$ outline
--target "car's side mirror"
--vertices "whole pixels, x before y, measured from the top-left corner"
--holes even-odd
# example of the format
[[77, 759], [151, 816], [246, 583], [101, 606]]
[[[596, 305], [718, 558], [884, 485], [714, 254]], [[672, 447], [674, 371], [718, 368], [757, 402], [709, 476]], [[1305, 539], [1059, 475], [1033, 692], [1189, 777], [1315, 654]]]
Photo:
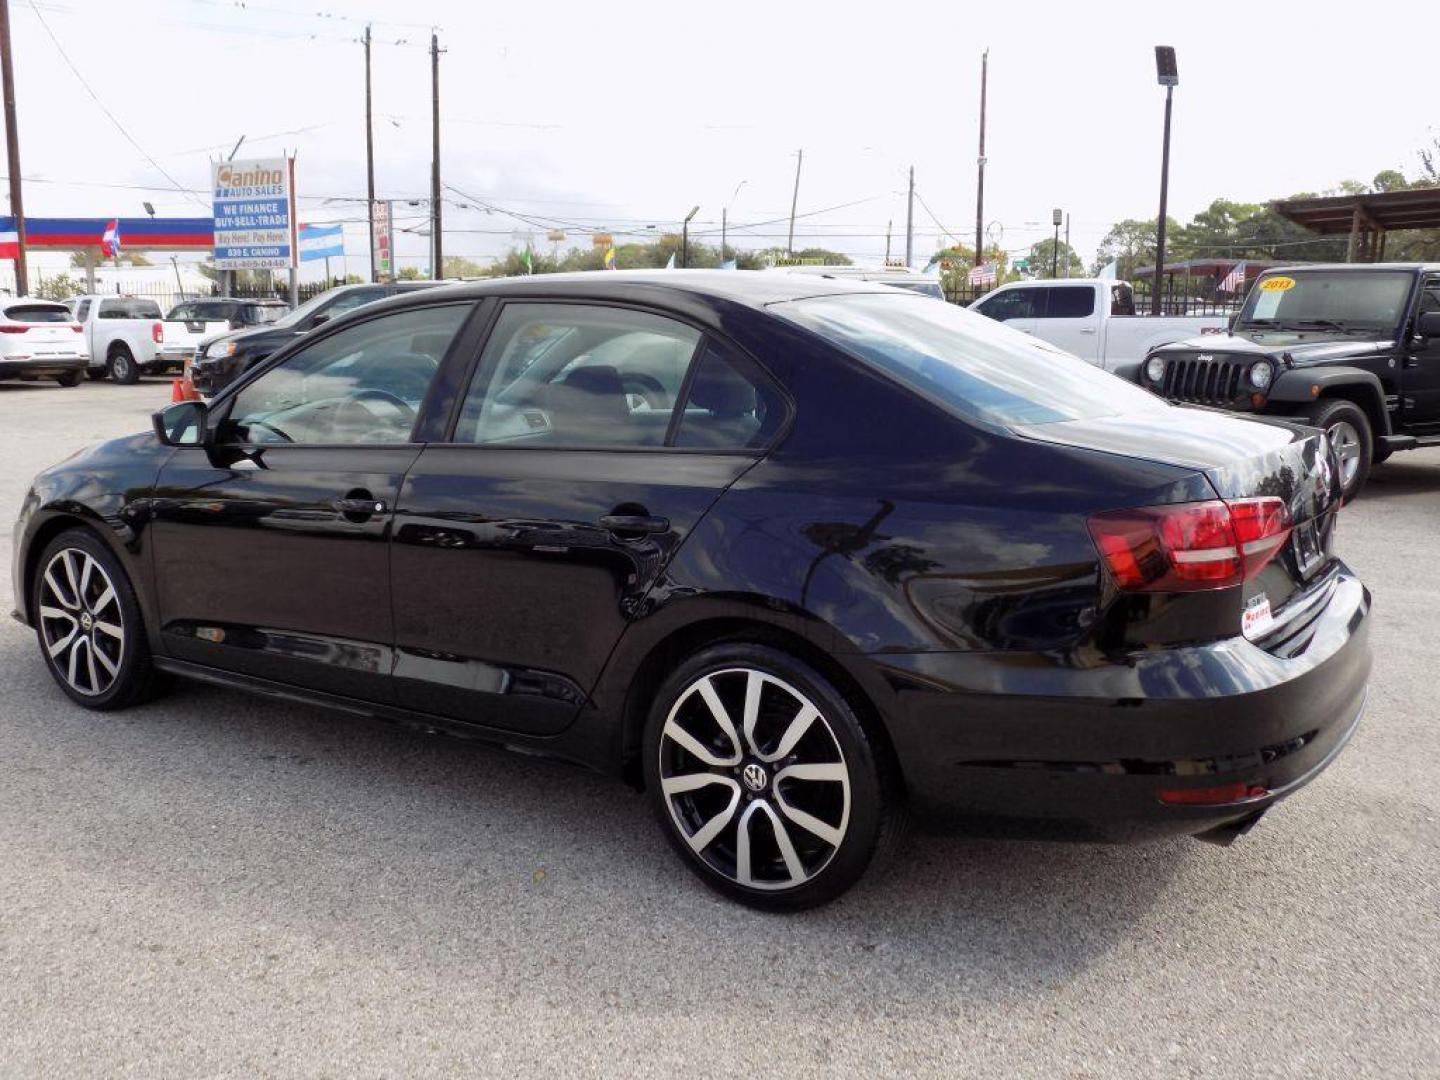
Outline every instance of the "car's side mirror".
[[313, 316], [310, 322], [311, 329], [331, 320], [331, 314], [324, 312], [320, 312]]
[[1227, 333], [1233, 333], [1239, 318], [1238, 312], [1230, 315], [1227, 320], [1226, 327]]
[[168, 446], [203, 446], [209, 444], [211, 436], [208, 420], [208, 405], [202, 401], [184, 401], [172, 404], [152, 416], [153, 429], [161, 443]]
[[1440, 311], [1421, 313], [1416, 321], [1415, 332], [1418, 337], [1430, 338], [1440, 336]]

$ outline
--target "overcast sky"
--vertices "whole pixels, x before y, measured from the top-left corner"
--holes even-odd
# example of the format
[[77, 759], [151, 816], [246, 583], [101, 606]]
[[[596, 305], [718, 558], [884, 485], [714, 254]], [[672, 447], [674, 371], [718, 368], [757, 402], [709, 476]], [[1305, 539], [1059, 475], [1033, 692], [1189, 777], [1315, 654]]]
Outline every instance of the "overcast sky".
[[[538, 220], [536, 227], [501, 213], [445, 206], [445, 252], [482, 260], [562, 220], [573, 242], [589, 245], [584, 229], [671, 229], [697, 203], [696, 234], [718, 233], [722, 205], [730, 204], [731, 242], [755, 248], [785, 243], [787, 216], [798, 148], [805, 148], [795, 246], [819, 244], [878, 261], [892, 220], [894, 253], [904, 253], [906, 168], [916, 169], [915, 252], [919, 265], [949, 230], [973, 244], [980, 53], [990, 47], [985, 218], [1014, 252], [1049, 234], [1052, 206], [1070, 211], [1073, 241], [1087, 259], [1114, 220], [1156, 214], [1163, 92], [1155, 83], [1153, 45], [1176, 45], [1181, 79], [1175, 100], [1170, 213], [1183, 221], [1217, 197], [1254, 201], [1371, 178], [1383, 168], [1418, 171], [1417, 152], [1440, 128], [1430, 44], [1440, 35], [1440, 9], [1430, 3], [1264, 3], [842, 3], [525, 3], [341, 0], [11, 0], [26, 211], [36, 215], [137, 215], [148, 198], [163, 216], [208, 214], [209, 159], [247, 135], [239, 158], [297, 151], [302, 221], [347, 219], [351, 270], [363, 270], [363, 202], [364, 188], [363, 52], [355, 40], [373, 18], [377, 193], [402, 201], [427, 195], [430, 158], [428, 26], [440, 30], [443, 179], [467, 195]], [[1345, 26], [1392, 27], [1398, 44], [1381, 48]], [[424, 264], [425, 239], [406, 237], [400, 264]], [[412, 226], [426, 213], [400, 202], [396, 216]], [[72, 74], [42, 20], [82, 77]], [[86, 82], [128, 135], [106, 117]]]

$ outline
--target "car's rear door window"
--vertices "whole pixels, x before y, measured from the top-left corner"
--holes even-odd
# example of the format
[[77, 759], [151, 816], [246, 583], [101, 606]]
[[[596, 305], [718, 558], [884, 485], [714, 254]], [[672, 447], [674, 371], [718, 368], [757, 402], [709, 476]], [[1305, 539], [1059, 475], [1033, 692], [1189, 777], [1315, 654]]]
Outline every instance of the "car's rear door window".
[[702, 335], [693, 327], [653, 313], [624, 308], [562, 303], [507, 303], [489, 337], [456, 424], [455, 443], [546, 445], [560, 447], [639, 447], [664, 445], [684, 376]]
[[770, 305], [768, 310], [812, 330], [835, 345], [964, 416], [999, 425], [1034, 424], [1166, 409], [1170, 406], [1148, 392], [1068, 354], [956, 306], [903, 296], [856, 295], [807, 298]]
[[1049, 319], [1070, 318], [1085, 318], [1094, 314], [1095, 300], [1095, 289], [1090, 286], [1052, 286], [1047, 289], [1048, 297], [1044, 312], [1037, 312], [1037, 317]]

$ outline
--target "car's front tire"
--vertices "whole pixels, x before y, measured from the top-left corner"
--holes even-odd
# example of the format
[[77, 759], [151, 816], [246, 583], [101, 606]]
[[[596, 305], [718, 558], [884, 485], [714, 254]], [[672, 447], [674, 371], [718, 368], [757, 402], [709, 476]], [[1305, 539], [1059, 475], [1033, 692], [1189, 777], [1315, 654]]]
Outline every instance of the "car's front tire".
[[1365, 412], [1357, 405], [1345, 399], [1323, 399], [1310, 408], [1306, 416], [1311, 425], [1325, 430], [1339, 460], [1342, 495], [1345, 502], [1351, 501], [1362, 489], [1369, 475], [1373, 453], [1373, 433]]
[[646, 788], [659, 822], [684, 862], [713, 889], [751, 906], [771, 910], [798, 910], [830, 902], [856, 883], [879, 851], [895, 841], [902, 822], [899, 787], [887, 746], [877, 742], [837, 686], [811, 666], [771, 646], [736, 641], [708, 647], [679, 666], [659, 688], [649, 713], [643, 745]]
[[87, 708], [104, 711], [124, 708], [150, 698], [159, 689], [160, 679], [152, 664], [140, 608], [130, 581], [118, 559], [92, 531], [75, 527], [56, 536], [40, 555], [30, 587], [31, 613], [42, 655], [57, 684], [73, 700]]

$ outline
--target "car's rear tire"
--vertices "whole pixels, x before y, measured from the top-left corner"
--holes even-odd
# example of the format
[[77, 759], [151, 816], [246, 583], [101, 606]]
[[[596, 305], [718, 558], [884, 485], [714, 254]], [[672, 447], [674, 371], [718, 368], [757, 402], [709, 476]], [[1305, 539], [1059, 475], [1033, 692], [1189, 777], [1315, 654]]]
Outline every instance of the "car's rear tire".
[[141, 611], [130, 581], [118, 559], [93, 531], [74, 527], [56, 536], [40, 554], [30, 586], [30, 611], [43, 658], [60, 688], [73, 700], [89, 709], [108, 711], [128, 707], [153, 697], [164, 683], [152, 664]]
[[1324, 399], [1311, 406], [1305, 415], [1309, 423], [1326, 431], [1340, 461], [1342, 497], [1347, 503], [1356, 496], [1366, 483], [1373, 460], [1373, 433], [1365, 412], [1357, 405], [1345, 399]]
[[108, 373], [111, 379], [118, 383], [129, 385], [137, 383], [140, 377], [140, 370], [133, 356], [128, 347], [122, 344], [118, 344], [112, 348], [107, 358]]
[[74, 387], [79, 385], [82, 380], [84, 373], [78, 369], [73, 371], [67, 372], [56, 377], [56, 382], [63, 387]]
[[801, 910], [831, 901], [853, 886], [880, 851], [894, 844], [904, 822], [897, 775], [887, 746], [875, 738], [837, 687], [813, 667], [769, 645], [735, 641], [709, 647], [678, 666], [659, 688], [649, 712], [643, 744], [645, 782], [653, 811], [684, 862], [712, 888], [747, 905], [769, 910]]

